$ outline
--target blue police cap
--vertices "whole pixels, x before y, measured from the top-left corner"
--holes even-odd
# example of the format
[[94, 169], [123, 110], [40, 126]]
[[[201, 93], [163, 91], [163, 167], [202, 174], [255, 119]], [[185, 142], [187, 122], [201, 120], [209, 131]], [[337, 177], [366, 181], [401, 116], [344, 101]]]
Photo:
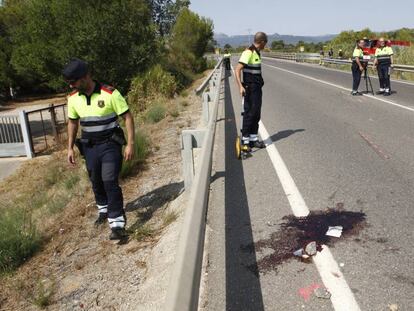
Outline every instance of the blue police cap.
[[84, 61], [77, 58], [72, 58], [68, 64], [67, 64], [62, 72], [63, 75], [66, 80], [76, 80], [81, 78], [85, 76], [88, 72], [88, 64]]

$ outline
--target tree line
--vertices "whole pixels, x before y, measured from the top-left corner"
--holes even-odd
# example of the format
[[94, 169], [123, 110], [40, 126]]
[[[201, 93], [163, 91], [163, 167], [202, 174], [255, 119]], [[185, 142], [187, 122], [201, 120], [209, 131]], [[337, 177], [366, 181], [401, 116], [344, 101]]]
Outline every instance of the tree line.
[[[295, 44], [287, 43], [282, 40], [276, 40], [269, 43], [268, 50], [290, 53], [299, 52], [301, 47], [303, 47], [305, 53], [319, 53], [322, 49], [325, 53], [332, 48], [336, 56], [340, 48], [343, 52], [345, 58], [352, 57], [352, 53], [358, 39], [366, 38], [371, 39], [376, 39], [383, 37], [390, 40], [407, 41], [414, 43], [414, 29], [404, 28], [393, 31], [385, 32], [373, 32], [368, 28], [357, 31], [350, 30], [348, 31], [343, 31], [333, 39], [325, 42], [311, 43], [300, 41]], [[412, 47], [397, 49], [398, 56], [397, 54], [396, 56], [401, 64], [414, 63], [414, 45], [410, 46]], [[235, 52], [242, 52], [246, 47], [233, 47], [227, 43], [223, 48]]]
[[211, 20], [201, 17], [189, 10], [190, 0], [97, 0], [93, 1], [75, 0], [5, 0], [0, 3], [0, 94], [7, 95], [10, 86], [18, 88], [20, 93], [31, 93], [60, 92], [67, 87], [61, 75], [62, 68], [71, 58], [76, 57], [86, 60], [91, 66], [94, 76], [102, 82], [114, 85], [122, 91], [127, 92], [133, 79], [144, 74], [157, 64], [176, 79], [178, 87], [183, 87], [199, 72], [206, 68], [206, 61], [203, 56], [213, 37], [213, 24]]

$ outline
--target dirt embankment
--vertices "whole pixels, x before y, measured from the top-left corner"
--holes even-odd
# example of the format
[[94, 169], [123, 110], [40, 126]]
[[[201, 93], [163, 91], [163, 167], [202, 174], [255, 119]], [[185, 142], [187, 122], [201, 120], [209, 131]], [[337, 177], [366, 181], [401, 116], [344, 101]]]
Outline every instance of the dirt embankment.
[[[201, 99], [193, 95], [194, 86], [189, 91], [190, 95], [185, 98], [178, 98], [168, 103], [179, 108], [179, 116], [169, 116], [156, 124], [145, 126], [145, 130], [151, 141], [151, 153], [145, 164], [134, 177], [128, 178], [122, 185], [128, 221], [127, 228], [138, 228], [127, 244], [119, 245], [108, 241], [109, 229], [107, 225], [95, 229], [93, 224], [96, 214], [93, 197], [89, 188], [86, 192], [86, 196], [74, 198], [50, 225], [45, 221], [50, 238], [41, 251], [17, 270], [13, 275], [0, 279], [0, 311], [39, 310], [39, 306], [46, 305], [43, 309], [64, 311], [75, 310], [158, 310], [162, 307], [174, 258], [185, 201], [181, 171], [180, 134], [182, 129], [199, 126], [201, 112]], [[20, 170], [24, 170], [26, 165], [31, 165], [28, 160]]]

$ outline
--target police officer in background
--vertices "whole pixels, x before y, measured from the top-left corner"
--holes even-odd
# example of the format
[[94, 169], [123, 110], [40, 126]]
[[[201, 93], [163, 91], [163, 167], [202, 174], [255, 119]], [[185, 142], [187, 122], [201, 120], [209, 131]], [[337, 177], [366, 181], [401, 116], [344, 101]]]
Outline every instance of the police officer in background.
[[365, 70], [367, 63], [364, 59], [363, 49], [365, 46], [365, 41], [363, 40], [359, 40], [356, 47], [355, 48], [353, 53], [352, 66], [353, 83], [352, 92], [351, 94], [355, 96], [356, 95], [362, 95], [358, 91], [359, 86], [362, 72]]
[[391, 94], [390, 85], [390, 73], [391, 67], [393, 63], [393, 51], [391, 47], [386, 45], [384, 38], [379, 38], [379, 48], [378, 46], [375, 52], [374, 69], [377, 68], [380, 85], [380, 88], [378, 94], [383, 94], [384, 96], [388, 96]]
[[[261, 58], [260, 51], [264, 49], [268, 40], [267, 35], [263, 32], [257, 32], [254, 37], [254, 43], [242, 53], [236, 68], [236, 79], [240, 92], [241, 96], [244, 96], [244, 109], [242, 135], [242, 150], [249, 153], [253, 147], [260, 148], [265, 148], [266, 146], [263, 142], [258, 140], [258, 134], [259, 122], [261, 117], [262, 95], [262, 87], [264, 84], [261, 71]], [[243, 72], [243, 84], [241, 81], [241, 72]]]
[[[64, 67], [63, 76], [74, 91], [68, 96], [68, 148], [67, 159], [70, 165], [75, 165], [74, 143], [78, 146], [86, 161], [86, 166], [92, 186], [99, 214], [95, 224], [100, 225], [108, 220], [111, 231], [110, 240], [122, 240], [128, 237], [125, 230], [126, 218], [123, 206], [123, 194], [118, 182], [119, 175], [122, 164], [122, 145], [126, 144], [124, 152], [124, 160], [132, 160], [134, 153], [134, 121], [126, 102], [118, 90], [110, 86], [101, 84], [92, 79], [87, 63], [79, 59], [73, 59]], [[127, 142], [117, 120], [119, 115], [124, 119], [127, 130]], [[81, 138], [76, 140], [79, 123], [82, 127]]]
[[225, 66], [226, 70], [230, 70], [231, 68], [230, 62], [231, 58], [231, 53], [226, 49], [224, 52], [223, 59]]

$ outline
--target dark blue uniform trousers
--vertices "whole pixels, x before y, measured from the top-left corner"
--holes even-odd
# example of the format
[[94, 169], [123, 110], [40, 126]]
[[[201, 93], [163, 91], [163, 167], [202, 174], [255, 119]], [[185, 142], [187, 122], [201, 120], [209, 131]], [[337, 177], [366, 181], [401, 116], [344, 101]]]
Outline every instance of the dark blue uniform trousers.
[[352, 90], [354, 91], [358, 91], [359, 86], [361, 78], [362, 73], [361, 72], [357, 63], [355, 62], [353, 62], [352, 67], [353, 85]]
[[115, 142], [109, 141], [104, 143], [84, 146], [84, 154], [89, 177], [91, 181], [97, 205], [107, 206], [109, 224], [111, 228], [120, 227], [124, 228], [126, 221], [123, 205], [123, 198], [122, 191], [119, 185], [118, 179], [122, 164], [122, 146]]
[[249, 137], [249, 135], [257, 135], [259, 126], [259, 122], [261, 118], [262, 96], [262, 85], [258, 83], [245, 83], [244, 87], [246, 91], [244, 101], [244, 107], [243, 124], [242, 133], [243, 137]]
[[390, 78], [389, 71], [390, 65], [388, 64], [379, 64], [377, 68], [378, 68], [378, 73], [380, 85], [381, 90], [382, 89], [390, 89]]

